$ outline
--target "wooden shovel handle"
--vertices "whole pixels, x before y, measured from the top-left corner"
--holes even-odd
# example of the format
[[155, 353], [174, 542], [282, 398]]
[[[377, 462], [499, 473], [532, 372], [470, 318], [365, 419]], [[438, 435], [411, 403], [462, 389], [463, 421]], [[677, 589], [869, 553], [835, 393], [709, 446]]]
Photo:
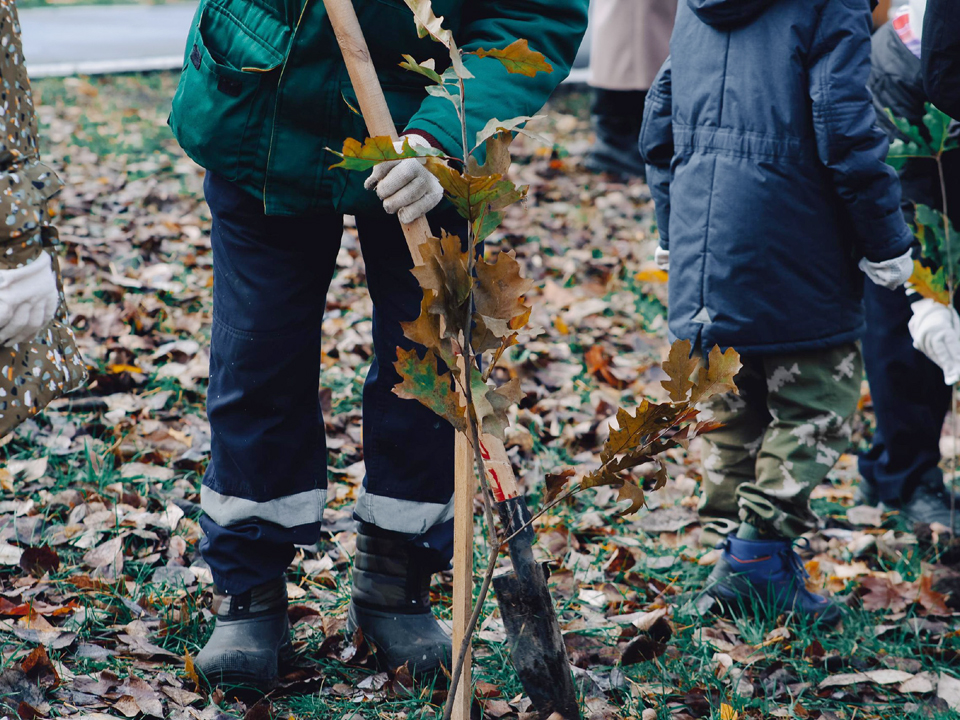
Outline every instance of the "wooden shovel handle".
[[[323, 0], [329, 18], [339, 45], [369, 133], [372, 137], [388, 136], [396, 140], [398, 135], [355, 11], [351, 0]], [[494, 436], [483, 435], [481, 439], [481, 450], [487, 466], [487, 479], [498, 501], [520, 495], [517, 482], [502, 442]], [[415, 265], [423, 264], [419, 248], [432, 234], [427, 219], [423, 217], [410, 224], [401, 224], [406, 241]]]
[[[351, 0], [323, 0], [360, 106], [367, 129], [371, 137], [388, 136], [395, 140], [399, 138], [355, 11]], [[409, 224], [401, 223], [410, 252], [416, 266], [422, 263], [419, 247], [432, 235], [427, 219], [423, 217]]]

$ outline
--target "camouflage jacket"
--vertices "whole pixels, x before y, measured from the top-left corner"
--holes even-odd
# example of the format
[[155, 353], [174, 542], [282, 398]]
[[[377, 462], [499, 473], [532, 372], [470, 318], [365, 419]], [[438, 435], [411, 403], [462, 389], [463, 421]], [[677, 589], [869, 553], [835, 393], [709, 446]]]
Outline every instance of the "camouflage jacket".
[[0, 437], [8, 433], [24, 420], [36, 414], [54, 399], [82, 385], [86, 378], [86, 370], [76, 346], [73, 334], [66, 322], [66, 311], [56, 254], [53, 249], [57, 242], [56, 230], [50, 224], [49, 199], [60, 190], [61, 184], [54, 172], [38, 160], [38, 123], [23, 55], [17, 12], [13, 0], [0, 0], [0, 134], [0, 271], [18, 267], [35, 259], [46, 248], [58, 277], [61, 300], [56, 316], [33, 341], [0, 348]]

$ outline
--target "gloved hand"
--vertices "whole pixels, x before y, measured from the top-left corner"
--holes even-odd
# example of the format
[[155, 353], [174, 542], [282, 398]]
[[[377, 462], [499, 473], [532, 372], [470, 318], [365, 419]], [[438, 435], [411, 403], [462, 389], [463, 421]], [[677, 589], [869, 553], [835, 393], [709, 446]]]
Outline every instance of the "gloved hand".
[[669, 250], [663, 248], [658, 245], [655, 251], [654, 260], [659, 269], [665, 272], [669, 272], [670, 260], [670, 254]]
[[859, 263], [859, 267], [871, 281], [880, 286], [893, 290], [903, 285], [912, 275], [914, 266], [911, 249], [901, 256], [880, 262], [872, 262], [863, 257]]
[[912, 305], [913, 315], [909, 321], [908, 326], [914, 342], [914, 347], [925, 355], [943, 370], [945, 383], [950, 386], [960, 381], [960, 318], [955, 309], [928, 298], [923, 298]]
[[[368, 190], [375, 189], [387, 213], [397, 215], [402, 223], [407, 224], [425, 215], [443, 199], [443, 190], [438, 180], [427, 169], [420, 158], [407, 158], [400, 160], [380, 163], [374, 167], [364, 186]], [[394, 143], [396, 150], [400, 153], [405, 138], [412, 147], [432, 147], [425, 139], [417, 135], [407, 135]]]
[[50, 256], [44, 251], [35, 260], [19, 268], [0, 270], [0, 346], [4, 347], [31, 340], [52, 320], [59, 304], [59, 294]]

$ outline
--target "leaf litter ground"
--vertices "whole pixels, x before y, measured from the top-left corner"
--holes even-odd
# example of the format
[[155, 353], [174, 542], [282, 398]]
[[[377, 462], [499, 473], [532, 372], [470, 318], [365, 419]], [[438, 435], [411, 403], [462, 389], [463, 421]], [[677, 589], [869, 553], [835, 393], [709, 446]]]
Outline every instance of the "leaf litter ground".
[[[406, 672], [377, 673], [367, 648], [344, 630], [354, 538], [349, 510], [363, 476], [359, 389], [371, 355], [370, 307], [355, 231], [348, 221], [326, 310], [320, 395], [328, 437], [331, 489], [322, 542], [300, 551], [288, 577], [299, 662], [265, 702], [239, 701], [197, 688], [191, 662], [210, 631], [210, 573], [198, 555], [198, 488], [209, 450], [209, 426], [203, 413], [212, 282], [208, 213], [202, 201], [202, 172], [181, 154], [165, 124], [176, 77], [157, 75], [39, 81], [37, 86], [46, 155], [69, 184], [60, 199], [68, 298], [93, 381], [85, 393], [61, 401], [4, 442], [0, 486], [0, 706], [11, 717], [141, 718], [431, 718], [443, 703], [443, 689], [413, 685]], [[612, 513], [614, 487], [579, 495], [540, 519], [538, 551], [553, 564], [551, 580], [587, 718], [824, 718], [952, 717], [960, 704], [959, 549], [938, 527], [906, 527], [895, 515], [853, 505], [856, 460], [848, 453], [812, 501], [826, 521], [804, 556], [813, 583], [845, 598], [848, 609], [841, 629], [813, 632], [789, 619], [700, 618], [687, 601], [700, 587], [718, 553], [699, 548], [695, 502], [699, 479], [696, 441], [690, 451], [670, 450], [667, 487], [647, 495], [648, 508], [629, 520]], [[557, 143], [552, 149], [518, 138], [517, 181], [531, 185], [526, 207], [513, 208], [491, 245], [513, 250], [534, 283], [532, 322], [546, 329], [538, 338], [511, 349], [497, 382], [519, 378], [524, 396], [506, 436], [510, 456], [535, 503], [566, 468], [594, 471], [616, 407], [669, 399], [663, 387], [665, 276], [653, 266], [653, 208], [646, 186], [585, 174], [580, 163], [589, 143], [587, 97], [575, 92], [556, 98], [536, 130]], [[476, 645], [479, 702], [488, 718], [531, 717], [507, 658], [502, 625], [490, 600]], [[873, 423], [866, 389], [855, 442], [864, 444]], [[448, 616], [450, 576], [441, 576], [432, 590], [441, 613]]]

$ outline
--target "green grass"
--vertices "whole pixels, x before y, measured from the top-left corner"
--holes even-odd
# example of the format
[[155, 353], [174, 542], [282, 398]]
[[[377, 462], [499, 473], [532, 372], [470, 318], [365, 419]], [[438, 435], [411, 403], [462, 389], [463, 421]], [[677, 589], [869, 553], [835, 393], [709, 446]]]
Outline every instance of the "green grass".
[[[91, 352], [111, 350], [90, 360], [97, 381], [120, 393], [172, 392], [162, 405], [134, 417], [105, 418], [102, 410], [61, 410], [32, 422], [0, 448], [5, 460], [47, 458], [45, 479], [0, 491], [0, 503], [33, 500], [31, 512], [50, 527], [70, 525], [72, 508], [51, 500], [72, 491], [117, 513], [112, 487], [121, 481], [156, 513], [174, 496], [195, 504], [205, 461], [180, 462], [137, 434], [143, 426], [181, 431], [204, 418], [204, 381], [187, 390], [175, 378], [133, 377], [110, 369], [117, 362], [163, 365], [166, 359], [151, 361], [152, 347], [137, 348], [155, 334], [208, 343], [209, 248], [177, 230], [164, 235], [152, 225], [156, 217], [183, 218], [205, 230], [208, 218], [199, 201], [199, 177], [187, 170], [165, 121], [177, 76], [163, 73], [149, 75], [41, 81], [35, 85], [42, 112], [45, 156], [79, 186], [66, 199], [66, 223], [92, 230], [94, 240], [117, 234], [115, 239], [87, 245], [68, 236], [64, 250], [74, 284], [71, 308], [85, 318], [79, 334]], [[813, 719], [828, 711], [843, 720], [955, 717], [926, 696], [909, 697], [883, 687], [817, 689], [827, 675], [907, 662], [927, 672], [958, 672], [960, 637], [913, 632], [908, 621], [920, 617], [914, 605], [895, 623], [852, 598], [841, 629], [821, 631], [787, 619], [769, 618], [753, 606], [744, 617], [723, 622], [714, 616], [699, 617], [690, 604], [711, 569], [696, 562], [703, 550], [685, 545], [685, 536], [646, 535], [633, 519], [619, 517], [604, 490], [584, 492], [547, 515], [544, 527], [565, 534], [569, 545], [550, 560], [558, 610], [569, 637], [591, 659], [580, 663], [610, 690], [599, 694], [625, 718], [639, 718], [645, 708], [655, 708], [661, 720], [681, 712], [719, 720], [723, 704], [752, 720], [786, 716]], [[77, 590], [73, 583], [91, 570], [82, 565], [86, 549], [67, 542], [56, 546], [62, 567], [47, 578], [34, 600], [74, 600], [90, 617], [72, 629], [78, 637], [69, 647], [51, 651], [52, 660], [76, 674], [133, 672], [158, 685], [164, 673], [187, 681], [181, 663], [170, 661], [147, 662], [122, 654], [104, 659], [79, 658], [77, 647], [92, 643], [116, 649], [118, 633], [139, 617], [150, 624], [150, 642], [177, 656], [196, 655], [212, 628], [208, 614], [210, 587], [186, 590], [153, 581], [171, 545], [170, 533], [154, 528], [156, 539], [109, 520], [98, 543], [124, 533], [127, 581]], [[334, 652], [319, 626], [298, 627], [298, 662], [316, 669], [307, 693], [274, 697], [275, 717], [339, 719], [358, 713], [369, 719], [422, 720], [438, 717], [443, 698], [432, 686], [375, 694], [356, 689], [375, 674], [371, 668], [342, 663], [335, 657], [348, 639], [341, 630]], [[287, 579], [307, 593], [294, 601], [330, 618], [343, 616], [350, 597], [349, 537], [326, 538], [292, 565]], [[568, 421], [542, 426], [526, 420], [534, 447], [523, 457], [532, 507], [542, 504], [542, 474], [577, 465], [585, 448]], [[623, 667], [615, 665], [631, 633], [606, 617], [647, 610], [666, 599], [673, 606], [672, 633], [659, 657]], [[330, 422], [357, 414], [369, 355], [344, 355], [325, 363], [320, 383], [330, 391]], [[700, 638], [702, 629], [727, 630], [734, 644], [762, 645], [759, 660], [745, 669], [753, 696], [737, 694], [727, 677], [716, 675], [716, 648]], [[131, 277], [156, 262], [182, 263], [185, 254], [194, 254], [196, 265], [179, 264], [173, 278], [200, 296], [183, 305], [171, 294], [129, 287], [120, 294], [103, 278], [128, 272]], [[664, 309], [630, 267], [615, 268], [602, 292], [627, 291], [635, 298], [630, 333], [657, 325]], [[503, 644], [477, 640], [475, 677], [498, 686], [503, 700], [523, 693]], [[938, 557], [937, 549], [918, 544], [894, 560], [870, 550], [862, 559], [876, 572], [898, 572], [907, 582], [919, 578]], [[363, 293], [345, 267], [339, 277], [341, 323], [362, 328]], [[591, 409], [613, 394], [582, 366], [572, 381], [571, 398]], [[87, 433], [87, 446], [62, 454], [49, 436], [56, 423], [71, 423]], [[90, 343], [90, 319], [123, 309], [129, 312], [116, 337]], [[173, 479], [122, 479], [122, 467], [134, 461], [174, 468]], [[0, 566], [1, 596], [20, 597], [15, 590], [32, 582], [17, 566]], [[846, 527], [846, 505], [818, 498], [813, 508], [832, 525]], [[14, 668], [29, 644], [0, 631], [5, 669]], [[190, 563], [198, 558], [195, 514], [177, 526]], [[513, 349], [509, 362], [517, 369], [536, 364], [544, 348], [532, 344]], [[588, 99], [582, 94], [566, 94], [556, 102], [559, 110], [585, 118]], [[432, 590], [439, 616], [450, 618], [449, 578], [439, 578]], [[578, 595], [581, 587], [607, 589], [612, 599], [601, 613]], [[602, 570], [624, 546], [636, 551], [637, 565], [617, 571]], [[588, 582], [574, 585], [568, 566], [575, 550], [586, 557]], [[322, 555], [331, 557], [334, 568], [318, 577], [305, 572], [302, 562]], [[330, 453], [330, 468], [341, 470], [357, 462], [356, 450]], [[589, 341], [566, 335], [571, 362], [581, 364]], [[204, 317], [197, 331], [176, 330], [179, 311]], [[72, 708], [48, 691], [52, 717], [70, 715]], [[136, 183], [153, 183], [149, 202], [135, 196]], [[854, 561], [847, 548], [831, 549], [834, 562]], [[11, 512], [2, 511], [0, 533], [17, 525]], [[678, 471], [696, 479], [696, 465], [684, 458]], [[221, 708], [231, 717], [242, 717], [243, 707], [225, 702]], [[894, 516], [881, 529], [909, 530]], [[570, 184], [577, 197], [589, 180], [574, 178]], [[0, 707], [15, 714], [17, 702], [0, 697]], [[483, 542], [478, 539], [476, 567], [484, 566]], [[818, 642], [827, 653], [826, 661], [811, 655]], [[484, 616], [496, 615], [494, 598], [488, 598]], [[777, 641], [768, 639], [783, 626], [790, 633]], [[859, 582], [849, 581], [842, 594], [856, 593]], [[605, 407], [593, 421], [599, 425], [612, 411]], [[894, 623], [895, 628], [878, 636], [875, 627]], [[665, 693], [649, 693], [654, 684], [667, 688]], [[349, 507], [350, 497], [343, 497], [337, 508]], [[539, 240], [534, 229], [521, 236]], [[568, 278], [571, 288], [585, 278]], [[137, 318], [153, 325], [137, 328]]]

